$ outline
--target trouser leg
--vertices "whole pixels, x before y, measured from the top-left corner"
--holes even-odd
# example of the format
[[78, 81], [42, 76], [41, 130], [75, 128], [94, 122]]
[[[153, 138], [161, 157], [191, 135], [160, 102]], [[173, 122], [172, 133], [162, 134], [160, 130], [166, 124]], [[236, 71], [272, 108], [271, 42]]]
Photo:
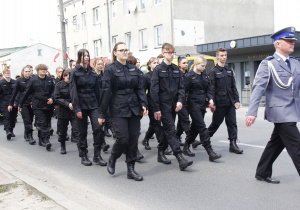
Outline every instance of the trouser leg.
[[87, 147], [87, 130], [88, 126], [87, 119], [87, 110], [82, 110], [82, 119], [79, 119], [77, 116], [76, 118], [78, 126], [79, 134], [79, 139], [78, 146], [81, 150], [85, 150]]
[[217, 107], [213, 114], [212, 121], [209, 127], [208, 128], [209, 135], [212, 137], [222, 123], [224, 119], [226, 111], [226, 107]]
[[237, 128], [236, 115], [236, 111], [235, 106], [232, 105], [232, 106], [225, 107], [227, 108], [225, 116], [225, 122], [227, 126], [228, 134], [229, 139], [232, 140], [236, 140], [237, 138]]

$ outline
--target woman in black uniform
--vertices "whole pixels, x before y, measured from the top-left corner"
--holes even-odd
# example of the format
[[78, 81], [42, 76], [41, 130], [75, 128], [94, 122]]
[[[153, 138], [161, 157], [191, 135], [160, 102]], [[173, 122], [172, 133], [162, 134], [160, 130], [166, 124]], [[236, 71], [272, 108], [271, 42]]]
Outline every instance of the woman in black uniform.
[[209, 156], [209, 160], [213, 161], [220, 158], [222, 156], [214, 152], [212, 148], [209, 134], [204, 121], [204, 116], [206, 112], [206, 98], [208, 98], [210, 104], [213, 105], [213, 101], [212, 96], [209, 89], [209, 80], [205, 72], [204, 72], [207, 61], [203, 56], [197, 56], [195, 59], [190, 72], [185, 76], [184, 80], [186, 97], [187, 97], [187, 105], [189, 113], [192, 119], [192, 123], [190, 131], [187, 135], [183, 150], [183, 154], [190, 156], [195, 156], [195, 154], [191, 152], [189, 148], [191, 143], [195, 140], [196, 136], [199, 134], [203, 146], [206, 150]]
[[78, 57], [75, 68], [71, 71], [70, 76], [71, 98], [74, 111], [76, 113], [79, 131], [80, 133], [80, 139], [78, 144], [79, 150], [80, 148], [81, 163], [86, 166], [91, 166], [92, 162], [88, 159], [87, 154], [87, 127], [88, 129], [87, 117], [89, 117], [91, 122], [93, 133], [94, 145], [94, 153], [93, 162], [102, 166], [106, 166], [107, 164], [102, 158], [100, 154], [101, 152], [101, 146], [104, 140], [104, 136], [103, 127], [99, 125], [98, 120], [99, 93], [100, 89], [99, 87], [98, 76], [95, 72], [90, 65], [90, 57], [89, 53], [86, 49], [82, 49], [78, 51]]
[[20, 101], [19, 106], [19, 111], [22, 112], [24, 106], [29, 96], [32, 94], [32, 108], [35, 116], [36, 126], [38, 130], [39, 144], [40, 146], [44, 146], [49, 152], [51, 148], [50, 137], [50, 131], [49, 127], [50, 127], [53, 108], [54, 92], [54, 84], [52, 78], [46, 76], [46, 73], [49, 67], [44, 64], [40, 64], [35, 67], [38, 75], [32, 76], [27, 85], [23, 96]]
[[78, 142], [80, 133], [77, 124], [76, 116], [73, 111], [73, 106], [71, 100], [69, 84], [69, 75], [71, 71], [72, 70], [63, 70], [62, 75], [61, 73], [60, 81], [56, 83], [54, 94], [55, 101], [58, 106], [57, 118], [58, 118], [57, 122], [58, 140], [61, 144], [61, 154], [66, 154], [66, 148], [65, 143], [67, 140], [67, 135], [68, 125], [70, 121], [72, 128], [72, 138], [76, 141]]
[[141, 113], [147, 116], [148, 112], [146, 108], [147, 102], [143, 85], [143, 80], [142, 75], [139, 71], [136, 66], [127, 62], [128, 50], [124, 42], [118, 42], [113, 49], [113, 63], [108, 66], [105, 71], [102, 83], [101, 97], [101, 101], [99, 109], [100, 115], [99, 122], [101, 126], [105, 121], [105, 116], [108, 106], [110, 106], [113, 127], [116, 133], [116, 141], [113, 146], [109, 160], [107, 169], [110, 174], [114, 174], [116, 161], [125, 151], [126, 155], [126, 159], [128, 172], [127, 173], [127, 178], [137, 180], [135, 181], [140, 181], [144, 178], [135, 172], [134, 168], [137, 157], [137, 144], [140, 128], [140, 117]]
[[[30, 93], [23, 105], [21, 113], [24, 125], [24, 138], [26, 142], [27, 140], [31, 146], [37, 142], [33, 139], [33, 134], [32, 136], [33, 130], [32, 124], [33, 122], [33, 115], [34, 117], [33, 111], [31, 106], [32, 96]], [[20, 77], [17, 81], [16, 79], [16, 84], [9, 102], [8, 110], [10, 111], [12, 110], [16, 100], [18, 101], [19, 99], [23, 97], [26, 87], [30, 79], [30, 68], [26, 66], [22, 68], [21, 75], [21, 79]]]

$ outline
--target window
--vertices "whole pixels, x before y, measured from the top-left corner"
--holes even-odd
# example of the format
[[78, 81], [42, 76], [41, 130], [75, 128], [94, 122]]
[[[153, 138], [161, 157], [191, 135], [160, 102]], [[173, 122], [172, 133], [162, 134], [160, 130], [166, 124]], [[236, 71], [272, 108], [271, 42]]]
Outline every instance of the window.
[[244, 84], [244, 88], [248, 88], [246, 87], [251, 83], [250, 80], [250, 74], [251, 76], [250, 71], [250, 62], [245, 62], [243, 63], [244, 77], [244, 82], [243, 80]]
[[130, 12], [129, 8], [130, 4], [129, 0], [123, 0], [124, 11], [124, 15], [126, 15], [130, 14]]
[[156, 38], [155, 43], [156, 47], [158, 47], [162, 46], [163, 42], [163, 29], [162, 25], [158, 26], [155, 26], [155, 40]]
[[93, 9], [94, 19], [94, 24], [99, 24], [100, 22], [99, 11], [99, 7], [97, 7]]
[[65, 19], [65, 31], [67, 34], [68, 30], [68, 19]]
[[82, 28], [85, 29], [87, 25], [86, 22], [86, 12], [85, 12], [83, 13], [82, 14]]
[[38, 49], [37, 52], [38, 52], [38, 56], [42, 56], [42, 49]]
[[82, 0], [82, 5], [86, 4], [85, 3], [85, 2], [86, 1]]
[[142, 50], [147, 49], [148, 45], [147, 47], [147, 38], [146, 29], [142, 30], [140, 30], [140, 49]]
[[77, 17], [78, 16], [73, 16], [73, 31], [78, 31]]
[[140, 10], [144, 10], [145, 8], [145, 0], [139, 0], [139, 8]]
[[101, 40], [95, 40], [94, 43], [94, 53], [95, 53], [94, 57], [101, 57], [102, 53], [101, 44]]
[[131, 33], [129, 32], [130, 33], [126, 33], [125, 36], [125, 42], [127, 46], [128, 50], [131, 50]]
[[88, 49], [88, 44], [87, 43], [83, 43], [83, 47], [84, 49]]
[[112, 46], [116, 46], [114, 45], [116, 44], [118, 40], [117, 41], [118, 37], [119, 36], [113, 36], [112, 39]]
[[74, 45], [74, 54], [75, 54], [74, 58], [77, 58], [78, 48], [79, 50], [79, 45]]
[[111, 4], [112, 13], [112, 17], [117, 17], [117, 12], [116, 1], [112, 1]]
[[161, 4], [162, 1], [160, 0], [154, 0], [154, 4], [157, 5], [157, 4]]

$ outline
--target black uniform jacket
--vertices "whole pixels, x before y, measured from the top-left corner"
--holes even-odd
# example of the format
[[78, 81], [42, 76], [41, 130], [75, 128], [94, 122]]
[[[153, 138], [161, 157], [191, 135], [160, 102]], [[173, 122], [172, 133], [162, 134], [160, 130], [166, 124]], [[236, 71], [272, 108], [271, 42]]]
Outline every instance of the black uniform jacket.
[[231, 104], [236, 104], [234, 103], [239, 102], [239, 97], [235, 81], [233, 72], [230, 68], [226, 66], [224, 68], [220, 67], [218, 64], [213, 68], [211, 69], [210, 73], [211, 89], [211, 93], [213, 97], [214, 102], [216, 106], [227, 106], [228, 96]]
[[[147, 92], [147, 96], [148, 106], [152, 106], [153, 102], [151, 102], [152, 98], [151, 100], [150, 90], [151, 84], [151, 80], [153, 73], [153, 71], [150, 71], [146, 73], [143, 77], [143, 79], [144, 87]], [[150, 110], [150, 107], [149, 108]]]
[[150, 91], [151, 97], [153, 104], [154, 112], [161, 111], [161, 110], [168, 111], [176, 108], [176, 103], [179, 102], [184, 103], [185, 98], [185, 94], [184, 87], [181, 70], [174, 64], [168, 65], [164, 62], [163, 62], [153, 70], [153, 74], [151, 80], [151, 84]]
[[49, 110], [53, 109], [53, 102], [51, 105], [47, 104], [49, 98], [51, 98], [54, 102], [54, 84], [52, 78], [45, 76], [44, 80], [44, 84], [42, 80], [38, 75], [33, 75], [27, 84], [23, 97], [22, 96], [19, 103], [19, 107], [23, 108], [22, 107], [25, 102], [30, 95], [32, 94], [32, 108], [34, 109]]
[[[9, 105], [12, 106], [15, 104], [19, 105], [19, 101], [24, 95], [26, 87], [28, 83], [31, 78], [25, 79], [27, 78], [18, 78], [20, 79], [16, 80], [15, 87], [14, 87], [12, 95], [9, 102]], [[23, 104], [26, 105], [30, 105], [32, 100], [32, 96], [30, 93], [29, 95], [26, 100], [25, 100]]]
[[200, 75], [191, 70], [186, 75], [184, 79], [185, 93], [186, 93], [188, 108], [190, 110], [194, 110], [198, 111], [201, 109], [206, 109], [206, 98], [208, 98], [208, 100], [212, 99], [212, 96], [210, 92], [210, 81], [205, 72], [202, 72]]
[[70, 119], [76, 116], [75, 115], [73, 111], [69, 109], [69, 104], [72, 103], [70, 93], [70, 88], [69, 84], [62, 80], [62, 81], [57, 82], [55, 86], [54, 96], [56, 103], [59, 107], [57, 116], [58, 118], [69, 119]]
[[100, 95], [99, 88], [98, 76], [94, 70], [90, 67], [88, 67], [85, 71], [81, 65], [76, 65], [74, 69], [70, 72], [70, 77], [71, 96], [73, 108], [75, 113], [81, 112], [82, 109], [89, 110], [94, 109], [98, 109], [99, 99]]
[[143, 75], [136, 67], [136, 66], [127, 62], [126, 65], [122, 65], [120, 62], [116, 61], [105, 68], [103, 79], [102, 82], [101, 97], [101, 101], [99, 109], [100, 114], [100, 118], [105, 119], [105, 114], [109, 105], [110, 111], [113, 116], [122, 117], [128, 117], [132, 116], [132, 112], [135, 116], [140, 115], [142, 106], [147, 107], [147, 101], [144, 87], [143, 82]]
[[16, 81], [12, 79], [10, 79], [10, 82], [8, 82], [4, 79], [3, 78], [0, 82], [0, 93], [2, 97], [1, 99], [1, 103], [2, 107], [5, 107], [9, 105], [9, 103], [14, 87], [15, 87], [15, 83]]

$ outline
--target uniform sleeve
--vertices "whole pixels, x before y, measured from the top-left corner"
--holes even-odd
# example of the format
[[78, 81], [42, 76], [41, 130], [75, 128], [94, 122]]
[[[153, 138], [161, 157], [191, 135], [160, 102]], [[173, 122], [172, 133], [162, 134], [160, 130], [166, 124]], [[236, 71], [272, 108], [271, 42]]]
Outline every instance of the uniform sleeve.
[[[185, 89], [183, 79], [183, 78], [181, 75], [178, 89], [178, 97], [177, 101], [182, 103], [183, 104], [185, 100]], [[181, 70], [180, 73], [181, 74], [182, 74]]]
[[18, 100], [20, 95], [17, 93], [19, 92], [20, 82], [17, 80], [11, 96], [9, 103], [10, 106], [13, 106], [15, 102], [16, 96], [18, 95]]
[[257, 116], [257, 111], [259, 106], [260, 100], [268, 84], [269, 80], [269, 72], [268, 65], [266, 60], [262, 61], [258, 68], [254, 81], [254, 84], [252, 89], [252, 93], [250, 99], [250, 103], [248, 109], [247, 116]]
[[210, 90], [213, 101], [215, 101], [215, 90], [216, 84], [215, 71], [213, 67], [210, 72], [209, 78], [210, 80]]
[[112, 95], [112, 88], [110, 88], [114, 85], [113, 82], [113, 74], [109, 67], [107, 67], [108, 69], [104, 71], [104, 74], [102, 80], [102, 86], [100, 98], [99, 109], [99, 116], [101, 119], [105, 119], [106, 117], [105, 113], [107, 112], [108, 106], [110, 102], [110, 99]]
[[206, 93], [206, 98], [207, 96], [208, 100], [212, 100], [210, 99], [214, 100], [213, 97], [212, 93], [211, 92], [211, 83], [210, 85], [211, 81], [209, 79], [208, 81], [209, 83], [205, 91]]
[[72, 102], [73, 108], [75, 113], [81, 112], [81, 108], [79, 104], [78, 94], [77, 87], [76, 83], [77, 83], [76, 79], [75, 74], [76, 69], [74, 69], [74, 70], [70, 72], [70, 94]]
[[191, 77], [188, 75], [187, 74], [184, 78], [184, 82], [185, 92], [185, 98], [189, 97], [188, 96], [188, 93], [191, 86]]
[[153, 104], [152, 104], [154, 112], [156, 112], [160, 111], [159, 98], [159, 81], [158, 68], [156, 68], [153, 70], [153, 74], [151, 80], [150, 94], [152, 101]]
[[32, 88], [33, 82], [34, 79], [30, 79], [26, 86], [26, 88], [23, 95], [20, 99], [19, 106], [20, 107], [22, 108], [24, 102], [32, 92]]
[[57, 84], [56, 82], [54, 93], [54, 99], [57, 105], [61, 105], [67, 107], [68, 107], [70, 102], [69, 103], [66, 99], [62, 98], [61, 99], [60, 92], [60, 85], [61, 85], [59, 81]]
[[144, 77], [142, 72], [140, 71], [139, 70], [138, 83], [138, 93], [137, 95], [139, 99], [140, 104], [148, 109], [147, 104], [148, 106], [148, 101], [147, 101], [145, 89], [144, 84], [144, 79], [143, 79]]
[[239, 100], [239, 96], [236, 86], [236, 82], [234, 77], [232, 77], [232, 87], [231, 85], [234, 97], [234, 101], [235, 103], [240, 102]]

